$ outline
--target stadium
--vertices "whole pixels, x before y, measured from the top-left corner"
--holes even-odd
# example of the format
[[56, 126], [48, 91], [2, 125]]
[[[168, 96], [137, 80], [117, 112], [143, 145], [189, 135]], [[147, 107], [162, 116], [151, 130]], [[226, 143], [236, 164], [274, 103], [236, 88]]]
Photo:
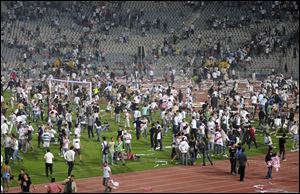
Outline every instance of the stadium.
[[299, 10], [297, 1], [1, 1], [1, 193], [28, 192], [65, 192], [94, 193], [105, 192], [138, 193], [144, 192], [165, 193], [192, 192], [196, 193], [215, 192], [235, 193], [254, 192], [299, 192]]

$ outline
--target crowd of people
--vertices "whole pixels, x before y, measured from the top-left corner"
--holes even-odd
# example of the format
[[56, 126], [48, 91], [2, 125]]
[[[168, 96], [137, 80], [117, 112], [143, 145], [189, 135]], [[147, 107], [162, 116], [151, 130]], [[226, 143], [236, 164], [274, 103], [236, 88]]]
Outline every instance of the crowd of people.
[[[178, 81], [175, 68], [169, 67], [165, 82], [155, 83], [157, 79], [149, 65], [141, 65], [133, 63], [133, 70], [131, 74], [124, 69], [124, 76], [120, 77], [108, 66], [97, 68], [80, 60], [84, 40], [89, 42], [83, 37], [80, 44], [71, 44], [62, 36], [61, 42], [53, 43], [50, 56], [65, 58], [53, 65], [49, 72], [40, 75], [40, 80], [36, 82], [26, 79], [21, 72], [13, 71], [9, 76], [1, 75], [1, 140], [4, 151], [4, 166], [1, 160], [3, 184], [8, 189], [10, 177], [6, 174], [12, 175], [9, 162], [23, 161], [23, 156], [30, 151], [37, 149], [32, 143], [34, 132], [38, 134], [38, 148], [42, 147], [44, 151], [45, 175], [52, 177], [48, 190], [63, 191], [53, 177], [53, 150], [59, 145], [59, 154], [68, 164], [67, 178], [65, 189], [76, 191], [77, 187], [72, 174], [75, 159], [84, 160], [82, 151], [81, 137], [87, 133], [88, 140], [98, 142], [101, 147], [102, 161], [105, 171], [103, 183], [106, 193], [111, 191], [107, 179], [111, 170], [107, 164], [116, 165], [120, 160], [124, 166], [127, 160], [140, 158], [133, 151], [132, 142], [150, 138], [149, 146], [154, 150], [166, 151], [164, 137], [170, 135], [172, 139], [170, 160], [175, 161], [183, 165], [193, 165], [202, 158], [202, 165], [206, 166], [206, 158], [212, 166], [215, 157], [228, 158], [231, 163], [231, 174], [236, 175], [239, 170], [241, 182], [244, 178], [247, 159], [244, 144], [249, 150], [264, 146], [269, 149], [266, 159], [269, 169], [267, 178], [272, 178], [272, 167], [278, 165], [273, 159], [277, 154], [271, 153], [275, 146], [270, 135], [282, 134], [279, 144], [279, 154], [282, 161], [286, 160], [285, 136], [289, 134], [293, 136], [293, 151], [299, 150], [299, 121], [297, 112], [299, 111], [299, 83], [293, 78], [274, 72], [257, 86], [255, 80], [246, 80], [246, 92], [234, 72], [217, 67], [208, 68], [203, 67], [197, 75], [198, 86], [190, 85], [177, 88]], [[286, 34], [283, 26], [271, 33], [271, 30], [253, 35], [251, 42], [231, 55], [229, 50], [223, 53], [220, 42], [211, 41], [207, 48], [209, 55], [203, 54], [213, 61], [221, 59], [226, 56], [231, 65], [251, 55], [252, 51], [259, 55], [258, 45], [265, 49], [269, 47], [275, 50], [285, 46], [280, 36]], [[80, 11], [74, 17], [74, 22], [85, 27], [87, 37], [94, 32], [92, 25], [103, 20], [139, 28], [143, 11], [133, 13], [129, 10], [124, 17], [118, 17], [101, 5], [97, 5], [92, 17], [88, 21]], [[50, 8], [52, 4], [39, 5], [31, 12], [24, 12], [25, 18], [19, 18], [18, 8], [23, 6], [19, 1], [12, 5], [18, 14], [10, 13], [10, 20], [24, 20], [27, 18], [43, 17], [46, 11], [38, 6]], [[175, 53], [176, 49], [170, 47], [177, 42], [175, 34], [172, 42], [165, 39], [161, 47], [153, 46], [152, 55], [156, 57]], [[32, 184], [29, 175], [23, 172], [19, 181], [24, 192], [28, 191]], [[85, 82], [92, 81], [92, 89], [72, 82], [48, 82], [53, 78]], [[208, 99], [199, 106], [195, 99], [199, 91], [207, 89], [208, 87]], [[111, 129], [111, 123], [104, 119], [107, 113], [119, 126], [118, 131]], [[106, 61], [103, 51], [95, 51], [96, 60]], [[81, 8], [76, 3], [66, 10], [72, 13]], [[105, 137], [102, 131], [115, 131], [117, 136]], [[264, 134], [264, 142], [258, 142], [256, 136], [258, 131]], [[53, 24], [60, 35], [59, 21], [54, 19]], [[194, 62], [192, 55], [188, 55], [188, 66], [192, 66]], [[99, 40], [95, 39], [89, 43], [97, 49]], [[70, 44], [68, 49], [55, 49], [59, 47], [64, 47], [65, 43]], [[43, 66], [45, 71], [48, 71], [49, 64], [45, 62]], [[105, 113], [101, 112], [100, 105], [105, 104]], [[3, 98], [6, 92], [11, 94], [10, 98]], [[260, 122], [258, 126], [253, 125], [256, 119]], [[156, 20], [156, 26], [160, 26], [161, 21]], [[150, 80], [151, 88], [146, 84]], [[140, 26], [142, 31], [147, 26]], [[30, 33], [33, 40], [35, 33]], [[23, 59], [27, 61], [26, 52]], [[40, 124], [35, 128], [35, 122]], [[98, 139], [93, 139], [95, 133]], [[36, 29], [37, 37], [40, 32]], [[194, 33], [192, 27], [189, 32]], [[108, 35], [108, 29], [104, 28]], [[69, 53], [71, 57], [66, 57]]]

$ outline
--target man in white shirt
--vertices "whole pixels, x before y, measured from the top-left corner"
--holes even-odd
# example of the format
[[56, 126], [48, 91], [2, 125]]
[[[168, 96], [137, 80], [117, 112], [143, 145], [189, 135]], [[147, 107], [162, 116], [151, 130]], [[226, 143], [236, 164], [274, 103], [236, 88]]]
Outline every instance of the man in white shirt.
[[196, 137], [197, 129], [197, 122], [194, 116], [192, 117], [191, 126], [191, 131], [194, 137], [196, 138], [197, 136]]
[[52, 153], [51, 153], [49, 148], [48, 147], [47, 152], [44, 156], [45, 164], [45, 170], [47, 178], [49, 174], [48, 173], [50, 168], [50, 175], [52, 178], [53, 168], [53, 159], [54, 157]]
[[76, 133], [75, 136], [73, 140], [73, 144], [75, 153], [79, 156], [80, 160], [81, 161], [82, 161], [82, 157], [80, 149], [81, 148], [80, 139], [78, 135]]
[[254, 93], [252, 97], [251, 96], [251, 101], [254, 111], [254, 115], [256, 115], [257, 101], [257, 97], [255, 93]]
[[160, 145], [160, 150], [161, 152], [163, 147], [162, 144], [162, 135], [161, 126], [158, 126], [156, 138], [156, 142], [154, 147], [154, 151], [155, 151], [158, 144]]
[[8, 133], [8, 127], [7, 120], [5, 119], [3, 124], [1, 124], [1, 135], [3, 139], [2, 140], [3, 142], [6, 133]]
[[127, 153], [131, 153], [131, 141], [132, 137], [130, 133], [129, 133], [125, 130], [124, 134], [125, 144], [125, 152]]
[[111, 179], [112, 181], [112, 176], [111, 169], [108, 165], [108, 163], [106, 160], [103, 165], [103, 186], [105, 186], [105, 189], [104, 193], [111, 192], [112, 189], [109, 185], [109, 180]]
[[220, 156], [222, 155], [222, 151], [223, 141], [222, 135], [219, 129], [216, 129], [216, 131], [214, 137], [215, 144], [214, 147], [215, 148], [214, 151], [214, 155], [219, 154], [220, 154]]
[[294, 123], [291, 127], [289, 131], [290, 131], [291, 134], [292, 132], [293, 137], [293, 141], [292, 150], [300, 149], [299, 148], [299, 125], [295, 120]]
[[64, 154], [64, 158], [67, 162], [68, 166], [68, 175], [66, 176], [70, 176], [74, 166], [75, 156], [75, 152], [73, 151], [74, 147], [72, 145], [70, 148], [70, 150], [69, 150]]
[[190, 147], [188, 143], [187, 142], [186, 137], [182, 137], [182, 141], [179, 144], [179, 150], [182, 156], [182, 164], [184, 165], [188, 165], [188, 152]]

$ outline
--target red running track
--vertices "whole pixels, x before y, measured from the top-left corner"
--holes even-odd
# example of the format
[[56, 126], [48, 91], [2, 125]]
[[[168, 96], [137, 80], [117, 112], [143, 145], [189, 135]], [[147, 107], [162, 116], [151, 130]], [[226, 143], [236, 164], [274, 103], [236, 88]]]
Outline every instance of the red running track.
[[[271, 180], [264, 179], [267, 169], [264, 160], [264, 156], [252, 157], [248, 158], [249, 166], [246, 167], [245, 179], [243, 183], [239, 181], [239, 176], [230, 175], [230, 163], [228, 160], [222, 161], [216, 161], [213, 166], [208, 165], [204, 166], [197, 165], [193, 166], [180, 166], [161, 169], [157, 169], [137, 172], [117, 174], [113, 175], [114, 180], [119, 182], [120, 184], [119, 188], [112, 191], [118, 193], [141, 193], [145, 192], [164, 193], [176, 192], [177, 193], [191, 192], [195, 193], [204, 192], [202, 193], [217, 192], [235, 193], [258, 192], [262, 193], [271, 192], [294, 192], [299, 193], [299, 152], [287, 153], [287, 161], [281, 163], [281, 167], [277, 173], [273, 168], [273, 179]], [[102, 185], [102, 177], [95, 177], [77, 180], [78, 193], [96, 193], [103, 192], [104, 188]], [[45, 194], [45, 184], [36, 185], [37, 190], [33, 190], [33, 193], [44, 192]], [[9, 192], [20, 192], [20, 188], [11, 188]], [[199, 159], [198, 163], [203, 160]]]

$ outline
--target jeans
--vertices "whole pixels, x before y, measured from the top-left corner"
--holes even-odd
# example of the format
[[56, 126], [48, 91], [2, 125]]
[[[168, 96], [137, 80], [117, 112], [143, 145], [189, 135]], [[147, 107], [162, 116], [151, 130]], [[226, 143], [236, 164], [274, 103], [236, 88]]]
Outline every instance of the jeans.
[[111, 153], [110, 151], [111, 161], [111, 166], [114, 162], [114, 156], [115, 152], [113, 150]]
[[131, 153], [131, 143], [125, 143], [125, 152], [127, 153]]
[[100, 142], [101, 131], [101, 127], [97, 128], [96, 129], [97, 137], [97, 141]]
[[222, 145], [223, 155], [226, 155], [226, 146], [224, 144], [223, 147]]
[[182, 164], [184, 165], [188, 165], [188, 153], [182, 153]]
[[214, 150], [214, 142], [208, 142], [208, 151], [210, 155]]
[[214, 156], [216, 154], [220, 154], [221, 156], [222, 152], [222, 146], [219, 144], [215, 144], [214, 147]]
[[102, 153], [102, 163], [106, 162], [104, 161], [108, 162], [108, 154]]
[[268, 170], [266, 178], [272, 178], [272, 170], [273, 166], [269, 166], [271, 167], [268, 167]]
[[19, 150], [17, 149], [13, 151], [13, 161], [15, 161], [17, 159], [22, 160], [23, 159], [19, 154]]
[[204, 134], [202, 134], [198, 133], [197, 136], [197, 140], [201, 140], [204, 136]]
[[68, 176], [70, 176], [74, 166], [74, 162], [73, 161], [69, 161], [67, 162], [68, 166]]
[[120, 114], [115, 114], [115, 121], [118, 123], [120, 123]]

